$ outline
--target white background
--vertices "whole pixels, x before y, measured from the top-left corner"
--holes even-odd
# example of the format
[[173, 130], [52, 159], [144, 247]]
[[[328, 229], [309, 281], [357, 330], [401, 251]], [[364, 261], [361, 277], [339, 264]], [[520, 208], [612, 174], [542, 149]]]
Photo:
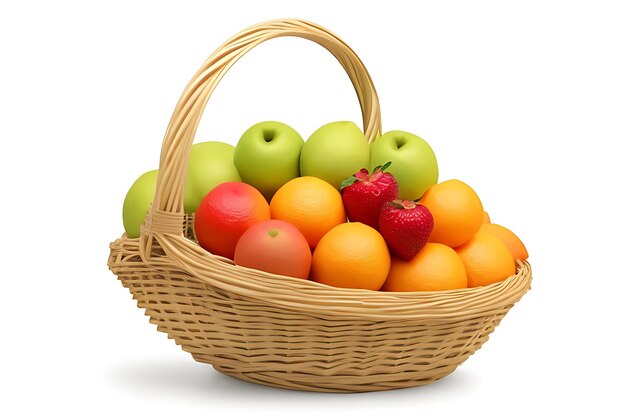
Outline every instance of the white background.
[[[316, 1], [312, 2], [85, 2], [2, 2], [0, 9], [0, 178], [2, 193], [0, 380], [2, 387], [1, 416], [33, 416], [37, 413], [70, 416], [214, 416], [218, 413], [291, 416], [510, 416], [581, 414], [599, 416], [623, 416], [624, 337], [625, 245], [623, 144], [626, 139], [626, 14], [619, 2], [485, 2]], [[534, 270], [533, 288], [507, 316], [487, 344], [452, 375], [430, 386], [382, 393], [331, 395], [278, 390], [236, 381], [194, 361], [163, 334], [157, 332], [106, 266], [109, 242], [122, 234], [121, 206], [128, 187], [140, 173], [157, 167], [161, 141], [175, 102], [192, 75], [213, 50], [234, 33], [259, 21], [282, 17], [300, 17], [320, 23], [341, 36], [366, 63], [380, 95], [384, 130], [403, 129], [429, 140], [439, 159], [441, 179], [460, 178], [475, 188], [494, 221], [515, 230], [528, 246]], [[306, 137], [321, 124], [336, 120], [360, 120], [356, 98], [339, 64], [323, 49], [305, 40], [279, 39], [255, 49], [235, 66], [210, 100], [196, 140], [219, 140], [234, 143], [251, 123], [274, 118], [289, 124]]]

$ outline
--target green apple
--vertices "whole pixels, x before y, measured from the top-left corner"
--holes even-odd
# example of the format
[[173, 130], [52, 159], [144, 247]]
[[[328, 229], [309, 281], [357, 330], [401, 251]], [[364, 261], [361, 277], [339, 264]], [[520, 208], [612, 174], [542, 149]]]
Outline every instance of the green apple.
[[370, 152], [368, 143], [362, 131], [352, 122], [339, 121], [327, 124], [321, 127], [312, 134], [302, 148], [300, 159], [300, 171], [302, 176], [312, 176], [323, 179], [339, 190], [341, 182], [363, 168], [367, 168], [370, 160]]
[[143, 223], [154, 197], [156, 185], [158, 170], [153, 170], [143, 174], [133, 183], [126, 196], [123, 205], [123, 222], [126, 234], [130, 238], [137, 238], [140, 234], [140, 228]]
[[370, 146], [371, 154], [370, 170], [389, 161], [393, 162], [387, 171], [393, 174], [399, 186], [399, 198], [403, 200], [414, 200], [420, 198], [427, 189], [438, 182], [438, 165], [434, 152], [428, 143], [418, 136], [402, 131], [390, 131], [375, 140]]
[[301, 136], [293, 129], [287, 125], [276, 121], [266, 121], [254, 125], [244, 132], [235, 148], [234, 157], [234, 164], [244, 182], [251, 185], [257, 189], [269, 200], [280, 187], [292, 179], [300, 176], [299, 167], [300, 153], [304, 142]]
[[184, 209], [186, 213], [194, 213], [202, 200], [214, 187], [224, 182], [237, 182], [242, 180], [233, 162], [233, 157], [235, 149], [232, 145], [220, 142], [203, 142], [192, 145], [188, 166], [184, 194]]

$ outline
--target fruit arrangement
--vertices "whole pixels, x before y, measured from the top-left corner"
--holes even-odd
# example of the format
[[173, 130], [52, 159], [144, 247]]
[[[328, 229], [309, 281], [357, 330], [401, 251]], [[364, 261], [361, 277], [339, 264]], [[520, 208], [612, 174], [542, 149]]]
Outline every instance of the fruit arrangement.
[[[314, 281], [336, 287], [400, 292], [411, 291], [438, 291], [488, 285], [501, 281], [516, 273], [516, 260], [526, 260], [528, 254], [522, 241], [507, 228], [492, 223], [475, 191], [462, 181], [454, 179], [438, 182], [438, 162], [430, 145], [420, 137], [403, 131], [389, 131], [369, 144], [362, 131], [352, 122], [335, 122], [322, 126], [305, 141], [294, 129], [283, 123], [271, 121], [258, 123], [244, 132], [236, 146], [218, 142], [197, 143], [191, 148], [184, 191], [185, 213], [195, 214], [193, 227], [198, 244], [211, 253], [233, 260], [237, 265], [279, 275]], [[136, 238], [155, 193], [157, 170], [141, 175], [130, 189], [124, 202], [123, 221], [127, 237]]]
[[[421, 137], [399, 130], [382, 133], [380, 105], [372, 79], [353, 49], [331, 32], [317, 24], [296, 19], [281, 19], [258, 24], [241, 31], [218, 48], [194, 75], [179, 99], [163, 139], [159, 169], [139, 176], [124, 200], [123, 219], [126, 233], [110, 244], [109, 267], [154, 324], [197, 360], [238, 379], [283, 388], [328, 392], [367, 392], [425, 385], [447, 376], [479, 349], [510, 309], [531, 288], [532, 272], [525, 246], [510, 230], [492, 223], [474, 189], [458, 179], [440, 181], [435, 151]], [[280, 122], [260, 122], [244, 132], [234, 146], [217, 142], [193, 143], [205, 106], [222, 77], [242, 56], [262, 42], [284, 36], [304, 38], [322, 46], [338, 60], [353, 85], [363, 118], [362, 130], [351, 122], [333, 122], [321, 127], [304, 140], [295, 130]]]

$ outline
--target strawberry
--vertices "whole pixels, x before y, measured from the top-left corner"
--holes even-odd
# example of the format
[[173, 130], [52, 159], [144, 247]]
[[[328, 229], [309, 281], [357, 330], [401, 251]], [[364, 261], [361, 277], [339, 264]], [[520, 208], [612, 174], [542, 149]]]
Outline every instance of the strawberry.
[[349, 178], [343, 181], [341, 185], [341, 190], [342, 198], [348, 217], [351, 222], [361, 222], [378, 230], [380, 209], [384, 203], [398, 198], [398, 184], [392, 174], [383, 171], [390, 166], [392, 162], [387, 162], [385, 165], [376, 167], [370, 175], [367, 169], [362, 169]]
[[434, 223], [433, 216], [427, 207], [416, 202], [405, 200], [394, 200], [384, 204], [380, 212], [379, 224], [381, 233], [392, 253], [399, 258], [409, 262], [425, 245], [433, 229]]

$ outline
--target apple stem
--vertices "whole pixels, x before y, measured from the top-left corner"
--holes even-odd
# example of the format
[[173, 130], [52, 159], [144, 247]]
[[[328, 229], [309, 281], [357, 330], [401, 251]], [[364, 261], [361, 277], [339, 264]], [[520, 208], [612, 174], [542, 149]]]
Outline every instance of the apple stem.
[[274, 139], [275, 135], [275, 132], [272, 130], [263, 130], [263, 137], [265, 142], [270, 142]]

